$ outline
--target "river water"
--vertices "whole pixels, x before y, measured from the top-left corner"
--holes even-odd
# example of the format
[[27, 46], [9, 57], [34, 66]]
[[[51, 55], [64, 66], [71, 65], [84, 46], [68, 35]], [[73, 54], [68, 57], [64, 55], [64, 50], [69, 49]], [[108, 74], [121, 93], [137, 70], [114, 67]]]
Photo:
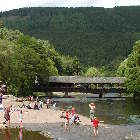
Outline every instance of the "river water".
[[88, 105], [90, 102], [94, 102], [96, 106], [96, 111], [95, 115], [102, 121], [107, 124], [122, 125], [135, 125], [140, 124], [140, 100], [135, 100], [135, 101], [131, 98], [105, 98], [101, 99], [97, 98], [89, 98], [85, 96], [80, 97], [78, 96], [77, 95], [76, 99], [71, 98], [71, 99], [67, 98], [55, 99], [55, 101], [59, 103], [56, 104], [61, 108], [70, 109], [73, 105], [76, 109], [77, 113], [81, 114], [85, 116], [89, 117], [89, 109]]
[[0, 140], [50, 140], [50, 138], [48, 138], [42, 135], [38, 132], [32, 131], [27, 131], [24, 129], [9, 128], [5, 129], [1, 129], [0, 132]]

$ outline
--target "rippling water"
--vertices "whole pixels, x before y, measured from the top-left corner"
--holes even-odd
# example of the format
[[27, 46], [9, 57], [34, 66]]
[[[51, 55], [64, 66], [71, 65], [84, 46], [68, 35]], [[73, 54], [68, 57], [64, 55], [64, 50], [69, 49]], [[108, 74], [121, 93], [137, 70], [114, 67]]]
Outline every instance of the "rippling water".
[[96, 113], [95, 115], [101, 120], [105, 122], [103, 123], [110, 124], [127, 124], [125, 125], [130, 124], [128, 125], [135, 124], [140, 124], [140, 100], [126, 99], [123, 98], [121, 99], [118, 98], [114, 99], [109, 98], [111, 99], [88, 98], [84, 96], [83, 97], [79, 97], [78, 101], [72, 98], [70, 99], [64, 99], [66, 98], [60, 99], [62, 100], [58, 102], [58, 106], [62, 108], [64, 105], [66, 109], [67, 108], [71, 108], [72, 105], [75, 106], [76, 109], [78, 113], [89, 117], [89, 109], [88, 105], [90, 102], [94, 102], [96, 105]]

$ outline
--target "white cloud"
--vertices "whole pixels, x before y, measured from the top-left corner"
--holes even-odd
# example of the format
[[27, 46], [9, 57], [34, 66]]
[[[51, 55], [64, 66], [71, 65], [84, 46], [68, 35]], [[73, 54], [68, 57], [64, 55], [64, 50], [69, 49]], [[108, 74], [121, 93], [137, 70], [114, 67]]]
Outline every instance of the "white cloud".
[[91, 6], [102, 7], [110, 7], [119, 6], [136, 5], [140, 5], [140, 0], [0, 0], [0, 11], [2, 11], [14, 9], [24, 7], [40, 7], [38, 6], [43, 7], [87, 7]]

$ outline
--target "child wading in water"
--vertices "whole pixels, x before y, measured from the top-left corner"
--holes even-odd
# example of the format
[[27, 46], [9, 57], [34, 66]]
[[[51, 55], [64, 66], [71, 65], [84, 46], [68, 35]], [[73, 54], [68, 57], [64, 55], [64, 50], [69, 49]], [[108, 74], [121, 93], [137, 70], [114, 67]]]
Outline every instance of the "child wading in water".
[[100, 121], [95, 117], [94, 118], [91, 122], [93, 123], [94, 133], [95, 136], [99, 135], [98, 134], [98, 125]]
[[19, 115], [20, 128], [24, 127], [23, 126], [23, 113], [21, 109]]
[[67, 109], [65, 116], [65, 117], [67, 121], [65, 123], [65, 127], [64, 125], [65, 130], [68, 130], [69, 128], [69, 118], [70, 120], [69, 115], [69, 111]]

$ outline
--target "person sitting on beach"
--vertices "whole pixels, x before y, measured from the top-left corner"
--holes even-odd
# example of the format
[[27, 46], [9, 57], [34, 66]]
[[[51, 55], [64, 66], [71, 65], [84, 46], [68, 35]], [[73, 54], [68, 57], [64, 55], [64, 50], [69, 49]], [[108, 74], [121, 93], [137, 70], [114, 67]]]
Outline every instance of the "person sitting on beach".
[[36, 102], [39, 102], [39, 97], [36, 97]]
[[23, 112], [24, 111], [20, 110], [19, 116], [20, 128], [24, 127], [23, 126]]
[[28, 101], [31, 101], [31, 96], [29, 96], [28, 99]]
[[26, 105], [27, 109], [33, 109], [31, 105], [31, 103], [30, 102], [27, 106]]
[[35, 101], [34, 100], [34, 97], [32, 95], [31, 97], [31, 102]]
[[96, 107], [94, 103], [90, 103], [89, 105], [90, 111], [90, 119], [93, 120], [95, 113]]
[[10, 114], [12, 106], [11, 104], [10, 106], [8, 106], [5, 110], [4, 116], [5, 120], [4, 124], [5, 122], [5, 125], [7, 121], [10, 126]]
[[94, 118], [91, 122], [93, 123], [94, 133], [95, 136], [99, 135], [98, 134], [98, 125], [100, 121], [95, 117]]
[[34, 106], [34, 110], [39, 110], [39, 107], [37, 103], [35, 102]]

